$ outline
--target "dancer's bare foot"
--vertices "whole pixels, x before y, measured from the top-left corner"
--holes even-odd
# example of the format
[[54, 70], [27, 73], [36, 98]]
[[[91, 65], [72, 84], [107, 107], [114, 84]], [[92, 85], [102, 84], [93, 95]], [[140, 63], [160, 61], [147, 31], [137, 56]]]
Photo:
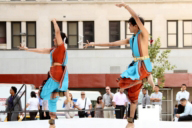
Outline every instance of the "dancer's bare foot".
[[54, 119], [50, 119], [49, 122], [50, 125], [49, 128], [56, 128], [55, 124], [55, 120]]
[[126, 127], [127, 128], [134, 128], [134, 123], [128, 123]]
[[50, 127], [48, 128], [56, 128], [56, 126], [54, 125], [50, 125]]

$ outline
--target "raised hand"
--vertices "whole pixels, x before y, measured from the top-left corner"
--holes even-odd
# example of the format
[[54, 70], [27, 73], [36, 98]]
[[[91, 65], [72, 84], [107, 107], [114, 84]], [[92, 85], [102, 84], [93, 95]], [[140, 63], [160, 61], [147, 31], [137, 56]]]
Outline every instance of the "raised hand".
[[21, 50], [28, 50], [28, 49], [25, 45], [21, 43], [20, 46], [16, 46]]
[[115, 5], [120, 8], [122, 7], [125, 7], [126, 5], [126, 4], [122, 2], [123, 3], [117, 4]]
[[56, 22], [56, 20], [57, 19], [53, 18], [52, 22]]

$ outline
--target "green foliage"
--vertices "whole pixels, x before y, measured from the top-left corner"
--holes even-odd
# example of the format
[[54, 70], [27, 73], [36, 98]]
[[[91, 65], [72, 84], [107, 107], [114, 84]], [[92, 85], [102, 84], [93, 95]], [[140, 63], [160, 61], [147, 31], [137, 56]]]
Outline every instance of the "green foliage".
[[[148, 47], [149, 52], [149, 56], [153, 66], [152, 73], [154, 81], [157, 82], [156, 79], [158, 79], [160, 84], [158, 85], [161, 87], [163, 87], [165, 82], [165, 78], [164, 75], [165, 71], [167, 71], [175, 69], [176, 67], [175, 65], [171, 65], [171, 64], [168, 59], [169, 53], [170, 55], [171, 50], [167, 49], [167, 50], [160, 51], [161, 44], [160, 42], [160, 38], [157, 38], [154, 42], [153, 44]], [[148, 83], [145, 83], [144, 86], [150, 90], [152, 89], [151, 86], [148, 85]]]

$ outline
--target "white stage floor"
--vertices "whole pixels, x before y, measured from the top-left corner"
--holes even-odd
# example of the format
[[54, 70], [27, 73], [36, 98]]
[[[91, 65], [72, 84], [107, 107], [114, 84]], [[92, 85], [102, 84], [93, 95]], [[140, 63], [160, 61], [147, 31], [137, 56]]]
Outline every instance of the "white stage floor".
[[[103, 119], [89, 118], [85, 118], [83, 119], [62, 119], [56, 120], [56, 128], [125, 128], [126, 124], [127, 126], [127, 121], [124, 119]], [[146, 121], [144, 122], [135, 120], [135, 128], [192, 128], [192, 122], [169, 122], [161, 121], [157, 122], [153, 121]], [[14, 122], [1, 122], [0, 124], [0, 128], [49, 128], [48, 120], [42, 121], [36, 120], [38, 121], [32, 121]]]

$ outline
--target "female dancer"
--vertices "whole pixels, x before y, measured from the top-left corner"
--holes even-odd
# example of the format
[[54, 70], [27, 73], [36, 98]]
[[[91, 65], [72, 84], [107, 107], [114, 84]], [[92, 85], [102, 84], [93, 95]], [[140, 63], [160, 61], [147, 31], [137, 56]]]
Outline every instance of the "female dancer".
[[60, 32], [60, 30], [57, 23], [55, 19], [53, 19], [53, 23], [55, 31], [55, 35], [54, 42], [55, 47], [51, 49], [28, 49], [27, 47], [21, 46], [18, 48], [31, 52], [33, 52], [45, 54], [50, 54], [51, 66], [50, 70], [48, 74], [48, 79], [43, 83], [45, 83], [40, 93], [40, 97], [45, 100], [48, 100], [48, 103], [50, 114], [51, 119], [49, 120], [50, 128], [55, 128], [55, 122], [56, 114], [57, 102], [59, 98], [59, 91], [64, 91], [66, 96], [67, 96], [67, 99], [69, 99], [68, 88], [68, 73], [66, 65], [68, 60], [67, 52], [65, 47], [64, 42], [65, 40], [65, 43], [68, 43], [67, 37], [66, 37], [65, 33]]

